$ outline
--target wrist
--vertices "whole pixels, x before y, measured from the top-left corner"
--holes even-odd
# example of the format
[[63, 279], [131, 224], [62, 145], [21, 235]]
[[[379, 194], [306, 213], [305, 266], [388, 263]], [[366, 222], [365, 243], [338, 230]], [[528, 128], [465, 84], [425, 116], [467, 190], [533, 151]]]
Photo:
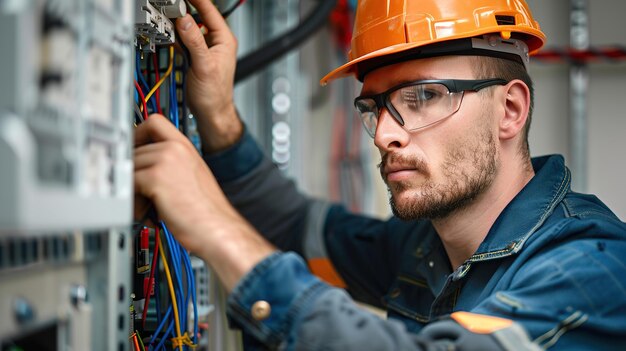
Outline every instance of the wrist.
[[232, 220], [227, 224], [209, 229], [210, 235], [205, 235], [206, 240], [202, 248], [198, 254], [217, 274], [227, 290], [231, 291], [240, 280], [259, 263], [276, 251], [276, 248], [259, 235], [249, 224], [242, 220]]
[[210, 154], [224, 150], [230, 147], [240, 140], [244, 130], [243, 124], [238, 115], [234, 104], [230, 103], [218, 110], [214, 110], [208, 111], [211, 115], [199, 115], [197, 119], [199, 133], [202, 140], [202, 151], [206, 154]]

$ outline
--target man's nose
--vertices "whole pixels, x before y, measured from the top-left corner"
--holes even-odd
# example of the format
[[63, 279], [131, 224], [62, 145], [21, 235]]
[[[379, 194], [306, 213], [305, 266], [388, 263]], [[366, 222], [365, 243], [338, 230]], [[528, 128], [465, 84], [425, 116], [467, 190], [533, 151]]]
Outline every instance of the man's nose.
[[375, 145], [382, 151], [390, 151], [396, 148], [401, 148], [407, 145], [410, 139], [410, 133], [404, 129], [402, 125], [391, 115], [387, 108], [382, 108], [379, 115], [374, 138]]

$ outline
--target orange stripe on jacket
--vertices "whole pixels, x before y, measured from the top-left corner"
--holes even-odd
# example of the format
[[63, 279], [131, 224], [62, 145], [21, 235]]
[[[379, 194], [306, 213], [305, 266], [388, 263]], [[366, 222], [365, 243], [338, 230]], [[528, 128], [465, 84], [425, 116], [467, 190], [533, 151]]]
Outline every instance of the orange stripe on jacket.
[[491, 316], [483, 315], [467, 312], [455, 312], [450, 315], [454, 320], [466, 329], [474, 333], [481, 334], [490, 334], [502, 329], [507, 328], [514, 324], [512, 320]]
[[340, 276], [328, 258], [314, 258], [308, 260], [308, 264], [311, 271], [314, 274], [324, 281], [333, 286], [346, 289], [347, 285]]

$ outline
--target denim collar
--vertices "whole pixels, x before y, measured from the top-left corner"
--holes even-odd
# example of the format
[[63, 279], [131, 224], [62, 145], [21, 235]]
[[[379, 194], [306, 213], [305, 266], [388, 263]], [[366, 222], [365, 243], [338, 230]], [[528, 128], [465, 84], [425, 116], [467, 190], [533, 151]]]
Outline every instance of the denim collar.
[[522, 249], [526, 241], [544, 222], [550, 215], [569, 190], [571, 178], [570, 172], [565, 165], [563, 157], [559, 155], [553, 155], [531, 159], [535, 174], [531, 180], [514, 198], [505, 208], [492, 226], [488, 234], [475, 253], [467, 261], [475, 262], [505, 257], [518, 252]]
[[[562, 200], [570, 189], [571, 175], [564, 163], [563, 157], [559, 155], [550, 155], [531, 159], [535, 175], [527, 185], [522, 189], [504, 209], [490, 229], [487, 235], [474, 254], [452, 273], [452, 279], [457, 280], [465, 276], [473, 263], [507, 257], [520, 251], [529, 237], [540, 228], [545, 221], [553, 212], [555, 208]], [[442, 244], [440, 239], [429, 221], [432, 231], [421, 239], [420, 249], [420, 256], [429, 256], [431, 261], [438, 258], [442, 260], [449, 260], [443, 249], [435, 251]], [[437, 285], [441, 285], [445, 282], [441, 281]]]

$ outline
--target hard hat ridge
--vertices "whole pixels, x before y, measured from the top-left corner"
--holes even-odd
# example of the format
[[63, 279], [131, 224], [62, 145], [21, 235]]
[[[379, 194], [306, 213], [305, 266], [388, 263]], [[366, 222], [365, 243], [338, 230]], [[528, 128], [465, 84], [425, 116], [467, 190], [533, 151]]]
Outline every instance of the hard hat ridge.
[[352, 41], [348, 62], [328, 74], [321, 81], [322, 85], [334, 79], [350, 75], [362, 79], [366, 73], [376, 68], [404, 60], [453, 54], [493, 56], [517, 60], [527, 64], [528, 55], [538, 50], [545, 42], [545, 38], [524, 0], [474, 0], [470, 1], [446, 0], [360, 0], [357, 7]]

